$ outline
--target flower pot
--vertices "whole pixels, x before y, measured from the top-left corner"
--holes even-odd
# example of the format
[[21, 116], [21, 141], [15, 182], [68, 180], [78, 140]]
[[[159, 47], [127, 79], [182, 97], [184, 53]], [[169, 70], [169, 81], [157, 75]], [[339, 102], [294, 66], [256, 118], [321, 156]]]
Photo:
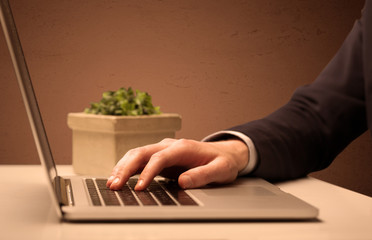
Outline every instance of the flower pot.
[[158, 142], [165, 138], [174, 138], [176, 131], [181, 129], [181, 118], [179, 114], [166, 113], [155, 115], [133, 116], [116, 116], [100, 115], [81, 113], [68, 113], [68, 125], [72, 130], [72, 163], [74, 171], [78, 174], [107, 176], [111, 173], [112, 169], [128, 150], [138, 147]]

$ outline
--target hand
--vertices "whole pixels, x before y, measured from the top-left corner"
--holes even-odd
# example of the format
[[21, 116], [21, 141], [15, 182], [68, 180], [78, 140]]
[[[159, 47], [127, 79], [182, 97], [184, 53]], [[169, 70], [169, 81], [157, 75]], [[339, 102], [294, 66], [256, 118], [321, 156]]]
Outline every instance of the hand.
[[183, 188], [197, 188], [212, 183], [228, 183], [235, 180], [239, 171], [243, 169], [248, 163], [248, 148], [245, 143], [239, 140], [235, 139], [213, 142], [201, 142], [182, 139], [178, 140], [172, 139], [165, 139], [158, 143], [130, 150], [124, 156], [117, 164], [114, 168], [110, 177], [107, 182], [107, 187], [113, 190], [118, 190], [126, 183], [131, 176], [140, 173], [140, 174], [135, 190], [144, 190], [151, 182], [156, 175], [161, 175], [165, 177], [178, 178], [178, 184]]

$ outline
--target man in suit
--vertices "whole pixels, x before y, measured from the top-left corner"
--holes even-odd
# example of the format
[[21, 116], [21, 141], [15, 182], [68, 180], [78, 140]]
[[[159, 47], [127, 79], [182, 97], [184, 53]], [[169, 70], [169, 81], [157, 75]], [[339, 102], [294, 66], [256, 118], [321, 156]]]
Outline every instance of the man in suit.
[[210, 135], [202, 141], [166, 139], [159, 143], [131, 150], [119, 161], [107, 183], [111, 189], [119, 189], [133, 174], [142, 172], [136, 187], [137, 191], [146, 188], [152, 179], [159, 174], [178, 178], [179, 185], [184, 188], [195, 188], [211, 183], [226, 183], [235, 180], [237, 176], [248, 174], [265, 178], [271, 180], [279, 180], [292, 179], [304, 176], [311, 172], [320, 170], [328, 166], [339, 153], [352, 141], [372, 126], [372, 0], [367, 0], [360, 19], [355, 22], [354, 26], [336, 55], [312, 84], [298, 88], [288, 103], [267, 117]]

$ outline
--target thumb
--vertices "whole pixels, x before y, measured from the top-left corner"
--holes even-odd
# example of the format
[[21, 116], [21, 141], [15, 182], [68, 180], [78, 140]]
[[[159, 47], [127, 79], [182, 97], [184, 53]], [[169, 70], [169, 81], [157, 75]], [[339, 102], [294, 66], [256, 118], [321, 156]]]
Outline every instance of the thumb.
[[237, 171], [233, 171], [231, 169], [221, 166], [221, 162], [213, 161], [206, 165], [200, 166], [190, 169], [179, 176], [178, 181], [179, 186], [184, 189], [196, 188], [204, 186], [211, 183], [226, 183], [231, 182], [236, 179], [237, 175]]

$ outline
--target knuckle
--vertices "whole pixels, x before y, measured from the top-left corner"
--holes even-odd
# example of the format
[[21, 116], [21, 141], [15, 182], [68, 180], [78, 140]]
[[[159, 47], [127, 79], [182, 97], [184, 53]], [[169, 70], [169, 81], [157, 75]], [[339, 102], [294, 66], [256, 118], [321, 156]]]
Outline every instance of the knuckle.
[[131, 158], [139, 156], [144, 154], [145, 152], [144, 148], [142, 147], [137, 147], [139, 148], [134, 148], [129, 150], [125, 155], [125, 157], [129, 157]]
[[220, 169], [222, 170], [221, 173], [221, 182], [230, 182], [234, 180], [237, 177], [238, 171], [235, 165], [230, 161], [226, 159], [225, 159], [221, 161], [220, 162]]
[[195, 143], [194, 142], [194, 141], [186, 139], [178, 139], [175, 143], [174, 141], [174, 145], [178, 146], [176, 147], [184, 148], [188, 148], [193, 147]]
[[153, 162], [157, 162], [157, 163], [162, 161], [163, 157], [163, 156], [162, 152], [158, 152], [154, 153], [151, 157], [151, 161]]
[[165, 138], [159, 142], [162, 144], [167, 144], [171, 143], [175, 141], [175, 139], [169, 138]]
[[229, 163], [231, 162], [225, 159], [224, 159], [220, 161], [220, 166], [221, 164], [222, 169], [224, 169], [224, 171], [229, 171], [229, 173], [232, 169], [233, 168], [231, 163]]

